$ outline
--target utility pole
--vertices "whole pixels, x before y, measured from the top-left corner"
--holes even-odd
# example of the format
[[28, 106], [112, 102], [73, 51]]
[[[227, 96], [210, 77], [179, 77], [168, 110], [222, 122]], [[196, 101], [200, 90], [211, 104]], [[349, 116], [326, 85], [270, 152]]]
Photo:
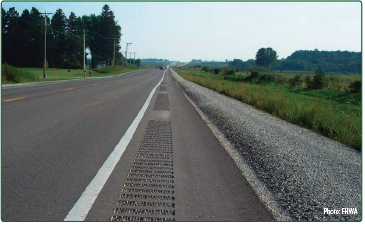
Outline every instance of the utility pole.
[[135, 56], [137, 52], [133, 52], [134, 54], [134, 66], [136, 64], [135, 57]]
[[83, 53], [83, 63], [84, 71], [83, 69], [84, 73], [84, 79], [86, 76], [86, 68], [85, 57], [86, 59], [85, 54], [86, 56], [85, 51], [85, 30], [84, 28], [83, 39], [84, 42], [82, 43], [84, 44], [83, 49], [84, 50]]
[[127, 69], [127, 51], [125, 51], [125, 66]]
[[[45, 40], [44, 55], [44, 63], [43, 74], [43, 78], [46, 78], [46, 42], [47, 26], [47, 22], [46, 17], [47, 19], [47, 14], [51, 14], [53, 13], [48, 13], [45, 11], [44, 15], [45, 13]], [[43, 14], [42, 12], [41, 14]]]
[[126, 43], [126, 50], [125, 59], [126, 69], [127, 67], [127, 60], [128, 50], [128, 46], [134, 43]]
[[129, 63], [131, 67], [131, 54], [133, 53], [129, 53], [130, 58]]
[[112, 62], [112, 66], [114, 66], [115, 62], [115, 38], [113, 38], [114, 42], [114, 46], [113, 44], [114, 48], [114, 52]]

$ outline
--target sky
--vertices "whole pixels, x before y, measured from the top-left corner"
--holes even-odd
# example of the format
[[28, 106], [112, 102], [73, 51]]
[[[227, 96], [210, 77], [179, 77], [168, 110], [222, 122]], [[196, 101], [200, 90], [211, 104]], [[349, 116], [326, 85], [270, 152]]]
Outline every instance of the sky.
[[246, 60], [255, 58], [256, 52], [263, 47], [271, 47], [276, 51], [280, 59], [287, 57], [297, 50], [315, 50], [313, 49], [332, 51], [343, 50], [361, 52], [361, 2], [329, 2], [325, 3], [313, 2], [280, 2], [274, 3], [234, 2], [134, 2], [7, 2], [2, 2], [2, 6], [6, 11], [11, 7], [15, 7], [19, 13], [34, 6], [40, 10], [54, 13], [60, 7], [68, 17], [72, 11], [78, 16], [94, 14], [100, 14], [104, 3], [109, 5], [122, 29], [121, 47], [123, 52], [127, 42], [132, 42], [127, 52], [136, 52], [136, 58], [160, 58], [185, 62], [195, 59], [220, 61], [238, 59]]

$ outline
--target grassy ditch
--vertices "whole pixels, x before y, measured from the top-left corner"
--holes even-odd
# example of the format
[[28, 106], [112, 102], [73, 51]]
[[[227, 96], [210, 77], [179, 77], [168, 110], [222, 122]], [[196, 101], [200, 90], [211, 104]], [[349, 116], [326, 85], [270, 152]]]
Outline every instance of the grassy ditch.
[[299, 87], [293, 87], [288, 85], [271, 83], [263, 84], [255, 84], [241, 81], [240, 79], [229, 80], [224, 78], [224, 76], [194, 69], [175, 69], [183, 78], [253, 106], [258, 109], [265, 111], [277, 117], [287, 121], [312, 130], [351, 147], [357, 150], [361, 150], [361, 93], [352, 93], [331, 89], [319, 89], [315, 90]]
[[[47, 68], [46, 75], [47, 73], [47, 78], [43, 78], [43, 68], [20, 68], [11, 66], [7, 64], [2, 64], [2, 84], [21, 83], [32, 82], [47, 81], [62, 80], [73, 79], [77, 79], [84, 78], [84, 72], [80, 69], [67, 69], [51, 68]], [[132, 71], [137, 70], [134, 68], [127, 68], [127, 69], [120, 67], [101, 67], [92, 71], [92, 77], [101, 77], [115, 75]], [[87, 78], [89, 75], [89, 70], [86, 74]]]

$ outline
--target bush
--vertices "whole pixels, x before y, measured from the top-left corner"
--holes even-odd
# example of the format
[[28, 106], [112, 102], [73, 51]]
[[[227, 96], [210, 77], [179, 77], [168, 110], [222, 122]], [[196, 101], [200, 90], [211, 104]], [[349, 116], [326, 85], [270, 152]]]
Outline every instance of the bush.
[[318, 72], [316, 72], [316, 73], [313, 77], [312, 85], [312, 89], [321, 89], [325, 87], [326, 85], [326, 80], [325, 78], [326, 74], [324, 72], [320, 71]]
[[224, 76], [229, 75], [234, 75], [235, 74], [235, 70], [231, 68], [227, 67], [225, 68], [224, 69], [222, 73]]
[[310, 88], [312, 84], [312, 77], [309, 75], [308, 74], [305, 78], [305, 83], [308, 89], [309, 88]]
[[253, 83], [257, 83], [260, 75], [259, 72], [253, 71], [255, 72], [251, 72], [251, 74], [243, 80], [246, 82]]
[[298, 87], [302, 86], [303, 81], [302, 76], [303, 75], [296, 75], [296, 76], [290, 79], [289, 81], [289, 85], [294, 87], [298, 86]]
[[264, 74], [260, 76], [258, 80], [258, 84], [262, 84], [273, 83], [275, 80], [274, 76], [270, 74]]
[[25, 82], [38, 81], [39, 79], [39, 77], [31, 72], [20, 69], [7, 64], [2, 64], [2, 83], [20, 83]]
[[218, 68], [214, 68], [213, 73], [215, 74], [219, 74], [221, 70]]
[[350, 83], [349, 87], [349, 91], [352, 93], [361, 93], [361, 81], [354, 81]]
[[305, 80], [307, 87], [307, 88], [312, 89], [321, 89], [325, 87], [328, 83], [327, 79], [326, 78], [326, 74], [322, 71], [318, 71], [313, 77], [313, 78], [309, 76], [306, 77]]
[[107, 67], [102, 67], [95, 69], [96, 72], [101, 73], [113, 73], [120, 72], [121, 70], [121, 68], [114, 66], [115, 67], [109, 66]]
[[209, 68], [206, 66], [204, 66], [204, 68], [203, 66], [201, 70], [204, 71], [209, 72]]

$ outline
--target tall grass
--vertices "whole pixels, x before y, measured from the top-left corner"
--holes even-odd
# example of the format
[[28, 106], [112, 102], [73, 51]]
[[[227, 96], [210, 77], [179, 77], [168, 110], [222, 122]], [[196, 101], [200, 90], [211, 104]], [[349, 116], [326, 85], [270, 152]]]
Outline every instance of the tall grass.
[[2, 83], [17, 83], [30, 82], [39, 81], [39, 77], [35, 74], [31, 73], [31, 72], [20, 69], [7, 64], [2, 64]]
[[122, 67], [115, 66], [111, 67], [113, 66], [109, 66], [105, 67], [101, 67], [94, 70], [99, 73], [104, 73], [117, 74], [118, 72], [120, 73], [122, 69], [120, 68]]
[[288, 92], [284, 86], [261, 85], [230, 81], [219, 77], [187, 70], [176, 70], [183, 78], [223, 94], [241, 101], [289, 122], [312, 130], [351, 147], [361, 151], [361, 102], [354, 105], [350, 104], [342, 104], [330, 100], [326, 100], [326, 96], [318, 96], [314, 97], [306, 95]]

